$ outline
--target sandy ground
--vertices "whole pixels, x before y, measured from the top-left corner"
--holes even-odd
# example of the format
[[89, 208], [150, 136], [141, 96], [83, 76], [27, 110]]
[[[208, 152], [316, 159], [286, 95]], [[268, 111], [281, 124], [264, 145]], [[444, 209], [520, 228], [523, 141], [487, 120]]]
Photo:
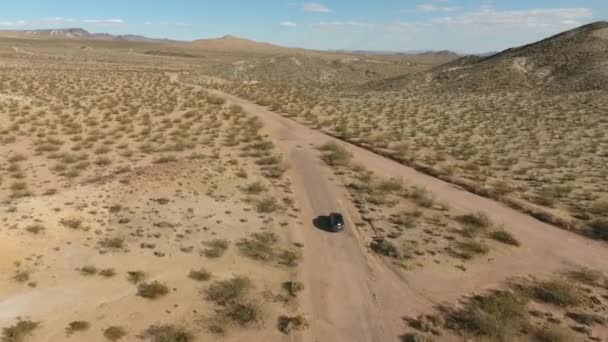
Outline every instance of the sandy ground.
[[[608, 272], [608, 250], [605, 245], [543, 223], [492, 200], [474, 195], [444, 182], [350, 144], [339, 142], [354, 154], [354, 159], [381, 175], [403, 179], [412, 184], [425, 187], [458, 213], [485, 211], [493, 220], [502, 224], [522, 242], [523, 247], [514, 252], [507, 252], [489, 260], [477, 260], [468, 265], [466, 272], [438, 265], [406, 273], [397, 271], [367, 250], [367, 246], [352, 223], [357, 212], [345, 199], [345, 190], [336, 182], [331, 181], [332, 175], [327, 168], [320, 163], [315, 146], [334, 139], [248, 101], [228, 94], [213, 91], [232, 102], [240, 105], [250, 113], [262, 118], [269, 133], [279, 141], [291, 167], [295, 195], [302, 209], [302, 219], [305, 224], [301, 232], [305, 245], [303, 279], [311, 290], [307, 309], [314, 318], [312, 327], [308, 334], [316, 341], [348, 340], [357, 341], [397, 341], [406, 328], [402, 319], [432, 310], [438, 303], [455, 302], [464, 295], [499, 286], [511, 277], [548, 274], [581, 265]], [[334, 211], [345, 212], [349, 229], [341, 234], [328, 234], [313, 227], [311, 222], [316, 217]]]

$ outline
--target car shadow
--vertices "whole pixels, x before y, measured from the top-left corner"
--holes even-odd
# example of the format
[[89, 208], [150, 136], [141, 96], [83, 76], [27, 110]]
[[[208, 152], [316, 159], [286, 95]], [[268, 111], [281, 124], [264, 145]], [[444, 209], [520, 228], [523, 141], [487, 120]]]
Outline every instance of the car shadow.
[[320, 215], [322, 216], [319, 216], [313, 220], [313, 225], [318, 229], [326, 232], [335, 233], [331, 226], [330, 217], [325, 215]]

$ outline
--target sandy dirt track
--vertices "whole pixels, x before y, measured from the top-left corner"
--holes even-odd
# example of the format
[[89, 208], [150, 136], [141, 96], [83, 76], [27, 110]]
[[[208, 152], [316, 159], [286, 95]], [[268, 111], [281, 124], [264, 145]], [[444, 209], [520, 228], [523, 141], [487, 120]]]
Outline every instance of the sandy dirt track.
[[[352, 223], [357, 212], [346, 199], [346, 191], [334, 182], [330, 170], [320, 163], [315, 146], [335, 139], [248, 101], [219, 91], [211, 91], [263, 119], [269, 134], [279, 143], [289, 162], [294, 181], [294, 192], [302, 209], [302, 235], [305, 242], [305, 263], [302, 273], [303, 281], [309, 286], [310, 300], [303, 308], [309, 310], [313, 324], [310, 332], [316, 341], [341, 340], [366, 341], [397, 341], [406, 328], [403, 318], [430, 311], [437, 303], [455, 302], [464, 295], [499, 286], [510, 277], [547, 274], [582, 265], [608, 272], [608, 248], [603, 244], [543, 223], [492, 200], [475, 195], [368, 151], [346, 143], [340, 143], [353, 153], [355, 160], [381, 175], [402, 179], [413, 185], [424, 186], [458, 213], [484, 211], [495, 221], [501, 223], [522, 242], [523, 246], [515, 251], [504, 251], [494, 258], [477, 260], [467, 265], [467, 272], [436, 265], [402, 274], [369, 252], [366, 243]], [[331, 234], [316, 229], [312, 223], [313, 218], [337, 210], [346, 213], [348, 229], [344, 234]]]

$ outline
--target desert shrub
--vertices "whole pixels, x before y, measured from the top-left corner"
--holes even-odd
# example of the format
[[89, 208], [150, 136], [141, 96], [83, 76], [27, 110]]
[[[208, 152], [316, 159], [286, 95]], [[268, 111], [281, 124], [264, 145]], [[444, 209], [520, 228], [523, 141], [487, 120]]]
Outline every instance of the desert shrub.
[[208, 281], [211, 277], [211, 273], [204, 269], [200, 269], [198, 270], [191, 270], [188, 276], [190, 278], [197, 281]]
[[212, 240], [205, 243], [205, 245], [208, 247], [203, 250], [203, 253], [206, 257], [211, 258], [218, 258], [222, 256], [228, 248], [230, 243], [226, 240], [220, 239], [215, 239], [217, 240]]
[[508, 341], [513, 340], [513, 334], [516, 334], [528, 325], [527, 305], [528, 299], [524, 296], [508, 291], [500, 291], [484, 296], [478, 296], [468, 301], [459, 309], [447, 311], [447, 326], [453, 329], [498, 341]]
[[489, 236], [493, 239], [502, 243], [514, 246], [520, 246], [521, 244], [512, 234], [502, 229], [491, 232]]
[[569, 332], [557, 325], [551, 325], [547, 327], [539, 327], [534, 330], [532, 336], [534, 341], [541, 342], [567, 342], [575, 340]]
[[98, 273], [102, 276], [106, 278], [110, 278], [115, 276], [116, 274], [115, 270], [112, 268], [105, 268], [107, 269], [103, 269]]
[[561, 279], [551, 279], [553, 280], [542, 281], [535, 284], [531, 290], [533, 297], [540, 301], [556, 305], [562, 307], [569, 307], [578, 306], [582, 301], [582, 296], [580, 292], [576, 287]]
[[163, 325], [152, 325], [140, 336], [153, 342], [187, 342], [194, 341], [194, 335], [189, 331], [184, 328], [172, 325], [167, 324]]
[[488, 254], [490, 248], [482, 242], [474, 239], [468, 239], [466, 240], [457, 242], [454, 244], [455, 248], [453, 251], [454, 255], [457, 257], [467, 260], [471, 259], [478, 255]]
[[125, 247], [124, 240], [122, 237], [113, 237], [111, 238], [105, 238], [99, 241], [98, 244], [101, 247], [109, 249], [118, 250], [122, 249]]
[[371, 250], [379, 254], [389, 257], [398, 259], [402, 256], [400, 252], [396, 245], [382, 237], [378, 237], [373, 240], [370, 244]]
[[39, 224], [34, 224], [26, 227], [25, 230], [33, 234], [38, 234], [46, 229], [45, 228], [43, 225]]
[[127, 273], [127, 277], [128, 281], [134, 284], [137, 284], [141, 282], [147, 278], [147, 276], [145, 272], [141, 271], [130, 271], [128, 272]]
[[277, 256], [279, 264], [290, 267], [296, 267], [298, 264], [298, 260], [300, 259], [300, 255], [297, 251], [293, 250], [287, 250], [287, 249], [279, 252]]
[[588, 326], [596, 325], [603, 325], [607, 322], [606, 318], [596, 314], [591, 313], [579, 312], [568, 312], [565, 316], [569, 318], [580, 324]]
[[279, 331], [287, 335], [294, 331], [297, 331], [305, 329], [308, 327], [308, 322], [304, 317], [300, 315], [294, 316], [289, 316], [283, 315], [279, 317], [277, 325]]
[[608, 220], [596, 220], [591, 223], [590, 226], [591, 229], [595, 238], [608, 241]]
[[263, 192], [266, 191], [266, 187], [262, 182], [258, 181], [255, 182], [250, 184], [249, 184], [243, 188], [243, 192], [247, 194], [258, 194]]
[[206, 291], [206, 298], [212, 301], [218, 305], [226, 305], [240, 301], [251, 288], [252, 284], [249, 278], [240, 276], [236, 276], [230, 279], [214, 282]]
[[343, 147], [334, 142], [328, 142], [319, 147], [319, 150], [323, 152], [321, 158], [327, 165], [334, 167], [338, 167], [345, 166], [349, 165], [353, 155]]
[[403, 342], [430, 342], [434, 341], [433, 338], [423, 334], [416, 332], [412, 333], [408, 333], [404, 335], [401, 337]]
[[137, 295], [149, 299], [155, 299], [164, 296], [168, 294], [169, 290], [167, 286], [157, 281], [155, 281], [148, 283], [142, 283], [138, 285], [137, 290]]
[[582, 267], [579, 269], [566, 272], [566, 276], [573, 280], [589, 285], [593, 285], [597, 284], [601, 280], [605, 278], [602, 272], [590, 269], [585, 267]]
[[60, 224], [71, 229], [78, 230], [86, 230], [86, 229], [83, 224], [84, 223], [82, 219], [76, 218], [63, 218], [60, 220]]
[[490, 219], [485, 213], [481, 212], [477, 212], [475, 213], [467, 214], [457, 217], [458, 221], [467, 226], [471, 226], [483, 228], [489, 228], [492, 224]]
[[431, 333], [435, 335], [441, 335], [441, 330], [445, 324], [445, 322], [442, 316], [420, 315], [417, 319], [409, 321], [410, 326], [422, 332]]
[[260, 308], [256, 304], [252, 303], [232, 303], [228, 305], [222, 310], [220, 311], [220, 315], [224, 316], [232, 321], [232, 322], [244, 327], [250, 325], [248, 324], [259, 322], [262, 316]]
[[117, 326], [111, 326], [104, 330], [103, 334], [105, 338], [111, 341], [117, 341], [123, 338], [123, 337], [127, 336], [127, 332], [126, 331], [123, 327]]
[[211, 104], [220, 106], [226, 103], [226, 101], [225, 99], [218, 96], [212, 95], [208, 95], [207, 98], [207, 102]]
[[74, 321], [69, 323], [65, 330], [68, 336], [73, 334], [77, 332], [80, 332], [85, 331], [89, 329], [91, 325], [89, 322], [85, 321]]
[[255, 208], [258, 213], [272, 213], [280, 209], [280, 206], [276, 198], [272, 197], [265, 197], [265, 198], [258, 200], [255, 204]]
[[13, 279], [14, 280], [21, 283], [27, 282], [30, 278], [30, 272], [26, 270], [19, 270], [14, 274]]
[[282, 288], [292, 297], [297, 297], [298, 293], [304, 290], [304, 286], [301, 282], [295, 281], [289, 281], [282, 283]]
[[421, 187], [414, 186], [408, 191], [407, 196], [412, 199], [413, 202], [419, 206], [429, 208], [433, 206], [435, 202], [435, 198], [433, 194], [425, 188]]
[[28, 320], [19, 320], [18, 322], [11, 326], [2, 329], [2, 342], [21, 342], [25, 341], [26, 337], [32, 334], [33, 331], [39, 326], [39, 322], [35, 322]]
[[263, 232], [259, 233], [253, 233], [247, 238], [241, 240], [236, 244], [242, 254], [252, 259], [260, 261], [270, 261], [274, 259], [274, 253], [275, 255], [274, 247], [279, 240], [276, 234], [269, 232]]
[[177, 157], [170, 155], [166, 155], [168, 156], [163, 156], [158, 158], [153, 161], [156, 164], [162, 164], [166, 163], [175, 162], [177, 161]]
[[89, 276], [96, 275], [98, 271], [98, 270], [95, 266], [91, 265], [86, 265], [88, 266], [81, 267], [78, 271], [82, 274], [80, 275]]
[[597, 215], [604, 216], [608, 217], [608, 201], [604, 200], [600, 200], [593, 203], [590, 207], [590, 212]]

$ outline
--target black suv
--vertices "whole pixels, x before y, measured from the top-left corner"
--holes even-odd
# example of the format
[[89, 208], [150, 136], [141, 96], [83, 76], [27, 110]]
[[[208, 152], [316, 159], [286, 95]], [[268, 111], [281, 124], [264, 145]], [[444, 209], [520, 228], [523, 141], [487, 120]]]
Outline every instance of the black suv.
[[343, 216], [339, 213], [331, 213], [329, 216], [329, 221], [331, 230], [337, 232], [343, 230], [345, 225], [344, 222]]

